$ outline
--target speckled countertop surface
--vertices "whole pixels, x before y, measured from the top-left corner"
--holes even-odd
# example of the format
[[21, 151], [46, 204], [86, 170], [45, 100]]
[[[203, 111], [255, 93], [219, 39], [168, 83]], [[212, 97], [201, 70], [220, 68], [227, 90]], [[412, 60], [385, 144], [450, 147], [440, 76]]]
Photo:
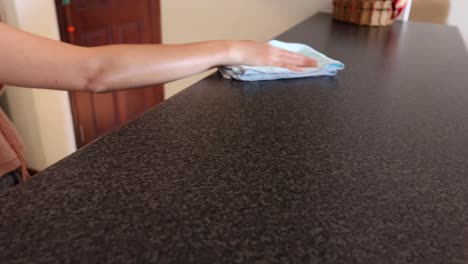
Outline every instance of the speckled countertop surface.
[[425, 24], [397, 24], [392, 28], [364, 28], [332, 22], [329, 15], [317, 15], [280, 36], [281, 40], [306, 43], [346, 63], [347, 69], [335, 78], [324, 78], [248, 83], [223, 80], [216, 74], [200, 82], [147, 113], [122, 129], [104, 137], [51, 167], [24, 185], [0, 194], [0, 263], [13, 263], [268, 263], [468, 263], [468, 61], [466, 49], [456, 28]]

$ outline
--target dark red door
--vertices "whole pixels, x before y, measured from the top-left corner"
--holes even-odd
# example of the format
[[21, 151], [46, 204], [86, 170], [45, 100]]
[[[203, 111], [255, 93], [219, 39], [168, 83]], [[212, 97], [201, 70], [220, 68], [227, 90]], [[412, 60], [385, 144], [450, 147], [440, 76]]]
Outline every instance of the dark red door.
[[[70, 0], [68, 5], [62, 0], [56, 0], [57, 9], [62, 40], [74, 44], [84, 46], [97, 46], [109, 44], [122, 44], [161, 43], [160, 10], [159, 0]], [[71, 92], [70, 96], [77, 143], [78, 147], [83, 146], [100, 136], [113, 130], [140, 115], [145, 111], [164, 100], [164, 94], [163, 85], [158, 86], [134, 89], [102, 94], [95, 94], [83, 92]]]

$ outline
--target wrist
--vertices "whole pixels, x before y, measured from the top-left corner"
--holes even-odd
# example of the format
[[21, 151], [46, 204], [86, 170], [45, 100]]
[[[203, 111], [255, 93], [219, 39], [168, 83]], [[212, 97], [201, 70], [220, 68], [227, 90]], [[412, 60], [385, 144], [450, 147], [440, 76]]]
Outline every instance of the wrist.
[[241, 54], [239, 50], [239, 41], [227, 40], [223, 40], [225, 41], [220, 41], [221, 52], [220, 61], [219, 65], [232, 65], [241, 64], [242, 60], [242, 58]]

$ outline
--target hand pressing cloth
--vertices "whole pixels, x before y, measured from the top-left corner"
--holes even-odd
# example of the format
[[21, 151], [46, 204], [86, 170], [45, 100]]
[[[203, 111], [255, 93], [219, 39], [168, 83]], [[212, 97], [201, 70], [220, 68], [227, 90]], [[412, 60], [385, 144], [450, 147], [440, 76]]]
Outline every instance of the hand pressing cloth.
[[282, 79], [297, 78], [321, 76], [335, 76], [338, 70], [344, 69], [344, 64], [336, 60], [330, 58], [310, 47], [306, 45], [297, 43], [287, 43], [276, 40], [272, 40], [268, 43], [275, 47], [281, 48], [293, 52], [300, 53], [306, 56], [314, 58], [317, 62], [317, 66], [312, 68], [304, 68], [304, 70], [300, 72], [292, 71], [285, 68], [266, 66], [250, 66], [244, 65], [230, 66], [226, 66], [219, 68], [219, 71], [225, 79], [233, 79], [241, 81], [252, 81], [271, 80]]

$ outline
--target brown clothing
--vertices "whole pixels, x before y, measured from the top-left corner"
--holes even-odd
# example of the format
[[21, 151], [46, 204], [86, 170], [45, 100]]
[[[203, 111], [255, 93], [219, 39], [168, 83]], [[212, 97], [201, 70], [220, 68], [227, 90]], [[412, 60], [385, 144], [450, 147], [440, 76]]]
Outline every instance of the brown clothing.
[[[21, 172], [23, 179], [29, 178], [26, 163], [24, 157], [24, 147], [19, 135], [14, 126], [0, 107], [0, 177], [6, 174], [19, 168], [21, 168]], [[0, 96], [2, 91], [2, 88], [0, 88]]]

